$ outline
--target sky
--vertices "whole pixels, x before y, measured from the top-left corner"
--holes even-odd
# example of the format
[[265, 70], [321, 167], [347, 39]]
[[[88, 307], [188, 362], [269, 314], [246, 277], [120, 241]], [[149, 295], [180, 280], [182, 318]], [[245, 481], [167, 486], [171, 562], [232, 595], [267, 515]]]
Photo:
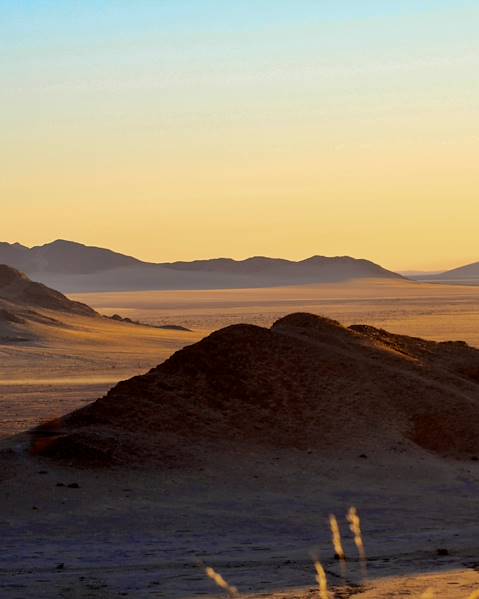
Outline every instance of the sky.
[[153, 261], [261, 255], [299, 259], [315, 254], [365, 257], [392, 269], [439, 270], [479, 260], [479, 35], [479, 3], [475, 0], [243, 0], [235, 3], [224, 0], [53, 0], [0, 0], [0, 240], [33, 246], [61, 238], [110, 248]]

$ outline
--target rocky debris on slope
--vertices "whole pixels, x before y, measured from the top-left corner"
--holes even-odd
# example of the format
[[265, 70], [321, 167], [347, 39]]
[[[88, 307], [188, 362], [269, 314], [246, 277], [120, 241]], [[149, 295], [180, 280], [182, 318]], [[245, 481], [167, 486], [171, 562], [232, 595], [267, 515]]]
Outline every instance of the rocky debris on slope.
[[95, 316], [98, 314], [94, 310], [85, 304], [68, 299], [65, 295], [42, 284], [30, 280], [26, 275], [7, 265], [0, 265], [0, 298], [7, 301], [12, 304], [23, 306], [27, 305], [36, 308], [42, 308], [86, 316]]
[[403, 354], [433, 368], [438, 368], [461, 377], [465, 377], [479, 383], [479, 369], [478, 350], [463, 341], [448, 341], [436, 342], [408, 336], [393, 334], [384, 330], [365, 325], [352, 325], [350, 329], [359, 333], [392, 350]]
[[149, 372], [118, 384], [103, 398], [58, 420], [39, 427], [33, 436], [33, 452], [80, 463], [139, 463], [152, 459], [163, 463], [196, 455], [202, 444], [246, 446], [284, 447], [325, 452], [376, 455], [381, 452], [416, 452], [422, 449], [457, 458], [469, 458], [479, 452], [479, 384], [474, 374], [479, 366], [479, 350], [460, 344], [443, 344], [392, 334], [370, 327], [359, 326], [347, 328], [332, 320], [309, 314], [293, 314], [279, 320], [269, 329], [246, 324], [229, 326], [178, 352]]
[[180, 325], [171, 324], [161, 325], [156, 325], [144, 323], [136, 320], [133, 320], [127, 317], [123, 317], [118, 314], [114, 314], [111, 316], [104, 316], [107, 318], [119, 322], [141, 326], [159, 329], [181, 331], [190, 332], [192, 330]]

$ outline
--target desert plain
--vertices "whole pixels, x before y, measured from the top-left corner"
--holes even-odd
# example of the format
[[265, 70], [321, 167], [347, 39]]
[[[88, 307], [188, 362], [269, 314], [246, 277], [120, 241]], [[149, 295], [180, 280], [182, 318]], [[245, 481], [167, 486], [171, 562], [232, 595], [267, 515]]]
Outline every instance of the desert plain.
[[118, 314], [149, 324], [157, 325], [180, 324], [191, 331], [165, 330], [127, 325], [119, 328], [115, 323], [97, 322], [71, 315], [65, 316], [66, 326], [58, 329], [43, 326], [38, 332], [43, 342], [36, 344], [0, 344], [0, 436], [22, 431], [41, 421], [64, 413], [96, 398], [120, 380], [145, 372], [185, 345], [195, 342], [213, 331], [230, 324], [245, 323], [269, 326], [277, 319], [291, 312], [304, 311], [334, 318], [346, 325], [364, 323], [401, 334], [436, 340], [462, 340], [479, 348], [479, 286], [469, 286], [417, 283], [405, 280], [386, 281], [371, 280], [337, 284], [308, 285], [274, 288], [191, 291], [138, 291], [71, 294], [71, 298], [86, 303], [104, 315]]
[[[204, 574], [204, 565], [213, 566], [247, 598], [306, 599], [318, 596], [312, 559], [320, 559], [327, 572], [330, 592], [336, 597], [419, 597], [430, 587], [438, 597], [466, 598], [479, 587], [479, 461], [442, 456], [420, 449], [410, 452], [383, 453], [381, 447], [352, 445], [345, 453], [287, 448], [269, 449], [253, 443], [245, 449], [230, 438], [200, 449], [200, 465], [87, 468], [29, 455], [30, 439], [25, 430], [93, 401], [120, 380], [144, 373], [181, 348], [226, 325], [244, 322], [267, 326], [290, 312], [307, 312], [337, 319], [345, 325], [365, 323], [391, 332], [439, 341], [460, 340], [479, 348], [479, 287], [417, 283], [399, 280], [246, 290], [123, 292], [76, 295], [73, 299], [85, 302], [103, 314], [119, 314], [153, 325], [178, 324], [191, 331], [168, 330], [67, 315], [60, 327], [38, 327], [36, 343], [5, 343], [0, 346], [0, 435], [0, 596], [8, 598], [40, 597], [163, 597], [168, 599], [225, 596]], [[359, 508], [368, 563], [361, 565], [344, 517], [351, 504]], [[331, 546], [328, 515], [336, 514], [343, 533], [347, 562], [344, 571]]]

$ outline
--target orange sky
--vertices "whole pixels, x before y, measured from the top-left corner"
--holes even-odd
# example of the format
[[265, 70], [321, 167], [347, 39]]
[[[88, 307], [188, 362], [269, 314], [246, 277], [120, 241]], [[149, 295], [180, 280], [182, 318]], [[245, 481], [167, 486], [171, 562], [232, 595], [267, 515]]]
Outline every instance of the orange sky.
[[31, 4], [26, 14], [5, 8], [0, 34], [4, 64], [1, 68], [2, 132], [0, 155], [2, 161], [0, 239], [33, 245], [61, 238], [108, 247], [154, 261], [222, 256], [243, 257], [259, 254], [299, 259], [314, 254], [363, 256], [394, 269], [443, 269], [478, 260], [479, 188], [479, 123], [478, 42], [479, 8], [471, 2], [404, 2], [401, 9], [382, 9], [379, 2], [365, 1], [363, 9], [347, 1], [350, 11], [308, 2], [298, 11], [293, 2], [229, 10], [222, 3], [205, 1], [206, 13], [178, 13], [169, 1], [161, 8], [141, 1], [134, 16], [120, 3], [107, 2], [103, 10], [77, 8], [77, 14], [53, 10], [53, 3]]

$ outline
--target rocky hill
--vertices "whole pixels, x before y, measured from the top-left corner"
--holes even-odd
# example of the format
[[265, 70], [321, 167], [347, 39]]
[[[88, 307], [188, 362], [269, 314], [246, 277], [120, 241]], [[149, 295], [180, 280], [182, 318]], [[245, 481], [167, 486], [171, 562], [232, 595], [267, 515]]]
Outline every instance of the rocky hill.
[[15, 269], [9, 266], [0, 264], [0, 301], [7, 302], [13, 311], [15, 306], [19, 307], [42, 308], [58, 311], [87, 316], [95, 316], [96, 312], [91, 308], [85, 304], [68, 299], [65, 295], [42, 284], [31, 280], [26, 275]]
[[461, 342], [438, 343], [394, 334], [363, 325], [346, 328], [337, 322], [309, 314], [296, 313], [281, 319], [268, 329], [246, 324], [229, 326], [180, 351], [146, 374], [120, 383], [101, 399], [61, 419], [48, 423], [34, 433], [33, 452], [79, 463], [113, 464], [142, 463], [151, 459], [161, 463], [194, 459], [202, 446], [255, 448], [294, 448], [305, 451], [372, 456], [382, 452], [434, 452], [441, 455], [464, 459], [475, 458], [479, 453], [479, 351]]

